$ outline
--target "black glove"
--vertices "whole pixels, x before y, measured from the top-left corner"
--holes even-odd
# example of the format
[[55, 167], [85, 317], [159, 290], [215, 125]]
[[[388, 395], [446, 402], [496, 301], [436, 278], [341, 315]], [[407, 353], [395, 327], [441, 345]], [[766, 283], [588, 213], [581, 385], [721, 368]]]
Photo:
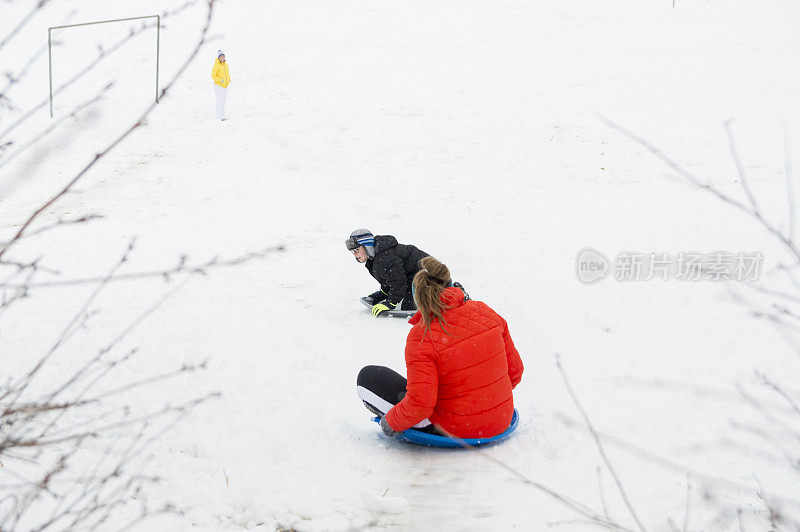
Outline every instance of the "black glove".
[[365, 299], [370, 305], [374, 305], [379, 302], [385, 300], [388, 295], [381, 290], [379, 290], [365, 297]]
[[386, 415], [381, 419], [380, 426], [384, 434], [389, 437], [393, 437], [400, 433], [400, 432], [393, 430], [389, 424], [387, 420]]

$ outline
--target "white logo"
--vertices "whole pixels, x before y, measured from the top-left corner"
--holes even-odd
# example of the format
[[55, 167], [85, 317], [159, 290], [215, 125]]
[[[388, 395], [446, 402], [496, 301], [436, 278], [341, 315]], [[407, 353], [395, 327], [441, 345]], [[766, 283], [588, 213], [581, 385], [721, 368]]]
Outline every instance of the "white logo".
[[598, 251], [590, 248], [585, 248], [578, 253], [576, 260], [576, 273], [578, 278], [582, 283], [591, 284], [601, 280], [608, 276], [610, 270], [608, 259]]

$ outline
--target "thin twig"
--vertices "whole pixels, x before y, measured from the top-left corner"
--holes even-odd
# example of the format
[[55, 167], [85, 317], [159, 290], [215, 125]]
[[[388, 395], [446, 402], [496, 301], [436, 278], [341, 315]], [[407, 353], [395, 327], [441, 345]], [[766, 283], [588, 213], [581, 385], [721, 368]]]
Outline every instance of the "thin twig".
[[688, 532], [688, 527], [690, 514], [692, 495], [692, 490], [691, 479], [688, 473], [686, 474], [687, 490], [687, 494], [686, 507], [683, 525], [682, 532]]
[[36, 61], [47, 49], [47, 45], [43, 45], [32, 54], [20, 70], [15, 74], [9, 74], [8, 81], [7, 83], [0, 92], [0, 99], [4, 97], [12, 86], [20, 82], [27, 74], [29, 70]]
[[33, 18], [37, 11], [41, 10], [50, 0], [37, 0], [36, 4], [32, 8], [21, 20], [14, 29], [10, 31], [2, 41], [0, 41], [0, 50]]
[[101, 100], [103, 96], [112, 86], [111, 82], [103, 88], [96, 96], [78, 105], [68, 114], [59, 118], [53, 123], [37, 135], [18, 147], [18, 148], [0, 160], [0, 170], [24, 151], [40, 142], [64, 123], [75, 118], [79, 113], [93, 104]]
[[754, 479], [759, 488], [757, 495], [759, 499], [765, 507], [768, 513], [771, 530], [780, 530], [779, 522], [781, 518], [780, 514], [773, 504], [768, 500], [766, 492], [763, 487], [758, 478], [754, 476]]
[[724, 126], [727, 136], [729, 145], [734, 162], [740, 177], [740, 182], [750, 203], [753, 213], [758, 214], [759, 211], [756, 200], [749, 185], [744, 168], [739, 157], [731, 126], [731, 120], [724, 121]]
[[787, 188], [787, 193], [789, 213], [789, 220], [788, 237], [789, 241], [794, 242], [795, 237], [796, 217], [796, 200], [794, 188], [790, 136], [787, 126], [784, 125], [784, 139], [785, 161]]
[[614, 479], [618, 489], [631, 515], [641, 532], [645, 532], [645, 528], [635, 511], [627, 495], [623, 485], [616, 471], [606, 453], [599, 436], [587, 414], [573, 390], [570, 384], [565, 371], [562, 366], [559, 355], [556, 353], [556, 364], [569, 394], [584, 420], [586, 425], [594, 439], [597, 448], [607, 468]]
[[772, 389], [782, 397], [790, 406], [796, 413], [800, 414], [800, 407], [788, 393], [776, 384], [767, 378], [765, 373], [756, 371], [755, 373], [757, 377], [759, 377], [765, 385]]
[[104, 279], [99, 282], [93, 291], [85, 301], [78, 311], [73, 316], [49, 350], [18, 383], [11, 387], [10, 390], [0, 395], [0, 401], [6, 400], [11, 396], [10, 403], [11, 407], [27, 388], [32, 380], [50, 359], [57, 350], [60, 347], [66, 342], [75, 327], [85, 315], [87, 310], [106, 286], [107, 281], [128, 258], [128, 254], [133, 248], [132, 241], [123, 257], [112, 268]]
[[590, 522], [594, 524], [623, 532], [633, 532], [632, 530], [612, 520], [602, 516], [586, 505], [568, 497], [528, 477], [518, 470], [492, 455], [489, 454], [476, 447], [469, 444], [461, 438], [455, 436], [439, 425], [434, 425], [441, 433], [458, 442], [461, 447], [475, 453], [483, 459], [488, 461], [496, 465], [505, 470], [524, 483], [534, 487], [550, 496], [584, 517]]
[[[786, 424], [784, 421], [768, 410], [767, 406], [747, 392], [742, 385], [737, 384], [736, 388], [745, 400], [756, 412], [760, 413], [770, 428], [781, 428], [786, 434], [795, 439], [800, 440], [800, 432], [793, 427]], [[740, 426], [746, 427], [744, 424]]]
[[566, 506], [584, 516], [592, 523], [613, 529], [625, 532], [632, 532], [630, 529], [615, 522], [609, 520], [601, 516], [585, 505], [566, 496], [561, 494], [550, 488], [538, 482], [531, 479], [499, 459], [474, 447], [462, 442], [463, 446], [471, 449], [484, 459], [489, 461], [497, 465], [511, 474], [526, 484], [532, 486], [549, 495]]
[[[694, 479], [700, 479], [704, 482], [718, 485], [728, 489], [733, 488], [742, 493], [752, 494], [752, 486], [733, 480], [709, 474], [696, 469], [690, 468], [670, 460], [650, 451], [637, 446], [611, 434], [598, 432], [604, 440], [627, 452], [666, 469], [676, 471], [683, 474], [690, 473]], [[561, 421], [567, 426], [577, 429], [583, 429], [586, 425], [561, 414]], [[777, 497], [787, 504], [800, 505], [800, 500], [787, 495], [777, 495], [773, 493], [773, 497]]]
[[596, 469], [596, 474], [597, 478], [599, 495], [604, 514], [604, 515], [609, 521], [613, 521], [610, 515], [606, 500], [604, 486], [602, 480], [602, 471], [599, 465]]
[[[76, 218], [68, 219], [60, 218], [55, 222], [37, 228], [37, 229], [29, 231], [19, 239], [23, 239], [52, 230], [59, 227], [86, 223], [95, 220], [104, 218], [103, 216], [98, 214], [88, 214]], [[0, 246], [5, 244], [8, 242], [0, 242]]]
[[667, 156], [658, 148], [642, 137], [630, 131], [618, 124], [602, 116], [600, 118], [605, 124], [626, 136], [642, 146], [661, 160], [690, 183], [697, 187], [707, 191], [726, 203], [733, 206], [756, 219], [762, 227], [778, 239], [789, 252], [793, 255], [794, 259], [800, 261], [800, 251], [792, 241], [777, 228], [768, 222], [758, 211], [754, 211], [751, 207], [730, 197], [709, 183], [705, 183], [690, 173], [682, 166]]
[[[228, 259], [221, 259], [215, 257], [201, 264], [191, 265], [186, 263], [187, 256], [182, 256], [178, 265], [168, 269], [137, 272], [125, 274], [116, 274], [109, 278], [108, 282], [126, 281], [153, 278], [161, 278], [169, 282], [173, 276], [184, 274], [194, 274], [205, 275], [212, 269], [238, 266], [255, 259], [264, 258], [273, 253], [285, 251], [285, 247], [281, 245], [272, 245], [259, 250]], [[77, 279], [45, 281], [37, 283], [32, 282], [24, 284], [25, 288], [47, 288], [75, 286], [93, 284], [105, 280], [105, 277], [86, 277]], [[16, 283], [0, 283], [0, 288], [19, 288], [23, 285]]]

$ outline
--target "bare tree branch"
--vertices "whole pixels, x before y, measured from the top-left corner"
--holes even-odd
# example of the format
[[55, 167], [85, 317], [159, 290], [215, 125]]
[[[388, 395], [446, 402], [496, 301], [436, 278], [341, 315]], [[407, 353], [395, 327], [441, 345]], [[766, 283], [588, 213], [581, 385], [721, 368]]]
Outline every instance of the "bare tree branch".
[[31, 9], [11, 31], [0, 42], [0, 50], [17, 35], [20, 30], [36, 15], [36, 13], [48, 4], [50, 0], [37, 0], [36, 4]]
[[687, 532], [688, 528], [691, 506], [692, 494], [692, 490], [691, 479], [688, 473], [686, 474], [687, 492], [686, 509], [684, 519], [682, 531]]
[[633, 532], [632, 530], [610, 519], [607, 514], [602, 516], [586, 505], [554, 490], [530, 478], [505, 462], [475, 446], [469, 444], [461, 438], [452, 434], [441, 426], [435, 425], [438, 431], [459, 443], [461, 447], [475, 453], [483, 459], [488, 461], [508, 472], [525, 484], [531, 486], [548, 495], [585, 518], [587, 522], [613, 530], [624, 532]]
[[[137, 459], [140, 468], [146, 467], [141, 458], [145, 450], [199, 405], [219, 394], [212, 393], [174, 405], [169, 404], [141, 412], [124, 404], [124, 398], [145, 386], [205, 368], [205, 363], [189, 364], [152, 376], [100, 387], [100, 383], [134, 356], [136, 348], [118, 356], [112, 352], [139, 324], [194, 276], [190, 275], [153, 305], [136, 317], [90, 360], [43, 392], [35, 392], [30, 383], [43, 373], [43, 368], [97, 312], [92, 308], [96, 299], [128, 259], [134, 248], [132, 241], [122, 256], [106, 275], [92, 279], [94, 288], [63, 328], [55, 341], [28, 372], [0, 387], [0, 474], [15, 479], [16, 484], [0, 484], [0, 531], [13, 530], [93, 529], [106, 525], [118, 509], [131, 503], [131, 495], [141, 500], [140, 514], [133, 522], [139, 522], [154, 511], [171, 511], [168, 504], [157, 510], [148, 506], [143, 490], [146, 483], [156, 482], [158, 478], [128, 471]], [[0, 270], [8, 273], [6, 282], [21, 281], [17, 287], [4, 287], [0, 311], [16, 300], [28, 296], [34, 275], [44, 272], [58, 275], [57, 271], [40, 265], [40, 259], [27, 261], [9, 257], [7, 252], [18, 240], [64, 225], [84, 223], [97, 217], [89, 215], [34, 228], [38, 216], [73, 187], [97, 161], [116, 147], [133, 131], [144, 124], [153, 104], [124, 132], [110, 143], [63, 188], [32, 213], [17, 233], [0, 247]], [[174, 274], [204, 274], [217, 266], [232, 266], [268, 255], [271, 249], [222, 261], [215, 259], [199, 265], [187, 265], [184, 258], [178, 268], [159, 273], [168, 280]], [[204, 26], [193, 50], [162, 92], [164, 96], [186, 69], [206, 41], [215, 1], [209, 0]], [[78, 458], [105, 447], [105, 451], [88, 475], [73, 475]], [[64, 413], [91, 408], [100, 410], [84, 422], [65, 421]], [[105, 445], [101, 436], [126, 434], [131, 431], [135, 433], [120, 454], [116, 439]], [[21, 464], [34, 467], [35, 475], [23, 475], [14, 469]], [[53, 130], [53, 125], [21, 150], [36, 142]], [[193, 3], [188, 1], [178, 11]]]
[[794, 400], [786, 391], [776, 384], [767, 378], [766, 373], [756, 371], [756, 376], [760, 378], [765, 385], [780, 395], [790, 406], [796, 413], [800, 414], [800, 407]]
[[[588, 522], [614, 530], [618, 530], [624, 532], [632, 532], [630, 529], [606, 518], [600, 515], [589, 507], [554, 490], [538, 482], [531, 479], [503, 461], [475, 447], [473, 447], [461, 440], [462, 446], [471, 450], [476, 453], [484, 459], [491, 462], [510, 473], [527, 485], [534, 487], [558, 501], [579, 514], [587, 518]], [[457, 437], [450, 435], [451, 438], [458, 439]]]
[[596, 473], [598, 485], [598, 490], [601, 503], [604, 515], [608, 521], [612, 521], [614, 520], [610, 517], [610, 513], [607, 504], [605, 495], [605, 491], [602, 479], [602, 471], [599, 465], [596, 469]]
[[784, 125], [784, 140], [785, 162], [789, 216], [788, 240], [792, 242], [795, 242], [796, 216], [796, 198], [794, 188], [792, 163], [791, 154], [791, 146], [788, 128]]
[[770, 428], [779, 428], [787, 435], [800, 443], [800, 431], [787, 425], [784, 421], [770, 411], [767, 406], [757, 399], [751, 394], [746, 391], [742, 385], [737, 384], [737, 389], [746, 401], [756, 412], [760, 414], [767, 423]]
[[[0, 259], [13, 244], [19, 239], [38, 216], [73, 188], [75, 184], [81, 180], [96, 163], [100, 159], [114, 149], [134, 131], [143, 125], [150, 113], [154, 110], [156, 103], [152, 102], [136, 122], [100, 152], [96, 154], [92, 161], [79, 172], [65, 187], [37, 209], [24, 223], [12, 239], [0, 249]], [[206, 40], [211, 21], [215, 0], [208, 0], [208, 14], [198, 42], [192, 52], [161, 92], [160, 100], [166, 98], [169, 90], [185, 71], [193, 60]], [[0, 134], [1, 140], [4, 134]]]
[[10, 101], [7, 95], [8, 92], [13, 85], [18, 84], [27, 74], [29, 70], [39, 57], [46, 51], [47, 47], [43, 45], [43, 46], [36, 50], [16, 74], [9, 74], [7, 83], [0, 92], [0, 101], [5, 100]]
[[[58, 227], [61, 227], [86, 223], [95, 220], [104, 218], [103, 216], [98, 214], [87, 214], [77, 218], [67, 219], [60, 217], [56, 222], [42, 226], [34, 230], [30, 230], [18, 240], [26, 238], [49, 231]], [[0, 246], [9, 243], [7, 242], [0, 242]], [[0, 262], [1, 265], [4, 262]]]
[[[255, 259], [264, 258], [271, 254], [285, 251], [285, 247], [281, 245], [272, 245], [259, 250], [228, 259], [222, 259], [215, 257], [201, 264], [193, 265], [187, 263], [188, 256], [182, 255], [177, 266], [168, 269], [147, 271], [124, 274], [115, 274], [109, 278], [101, 277], [90, 277], [58, 281], [60, 280], [37, 282], [31, 282], [23, 285], [28, 289], [62, 287], [94, 284], [100, 282], [110, 282], [160, 278], [168, 282], [176, 275], [190, 274], [197, 275], [206, 275], [213, 269], [239, 266]], [[0, 289], [7, 288], [22, 288], [23, 284], [7, 283], [0, 283]]]
[[[763, 215], [749, 182], [735, 142], [730, 119], [724, 123], [729, 146], [747, 202], [738, 201], [709, 183], [703, 182], [642, 137], [601, 116], [607, 125], [628, 137], [656, 156], [691, 184], [708, 191], [722, 201], [735, 207], [755, 219], [759, 225], [775, 237], [792, 257], [792, 265], [780, 264], [777, 269], [784, 272], [794, 289], [800, 289], [800, 281], [794, 276], [794, 269], [800, 268], [800, 256], [795, 239], [797, 222], [796, 201], [792, 171], [791, 150], [788, 131], [784, 128], [784, 141], [786, 176], [786, 192], [788, 200], [788, 228], [785, 232], [780, 225], [771, 224]], [[738, 447], [750, 457], [756, 456], [773, 461], [782, 458], [794, 474], [800, 474], [800, 455], [797, 450], [800, 439], [800, 429], [795, 422], [800, 411], [800, 404], [788, 390], [768, 379], [764, 373], [756, 372], [763, 387], [776, 393], [783, 401], [779, 406], [737, 385], [740, 395], [761, 418], [756, 421], [734, 419], [728, 425], [748, 437], [754, 437], [768, 446], [769, 451], [727, 440], [723, 446], [728, 449]], [[795, 293], [749, 282], [747, 287], [757, 294], [771, 298], [766, 304], [758, 303], [737, 293], [732, 295], [736, 301], [749, 307], [752, 316], [768, 320], [792, 349], [799, 354], [798, 339], [800, 335], [800, 310], [796, 310], [800, 300]], [[787, 517], [783, 510], [800, 507], [800, 502], [787, 496], [767, 497], [764, 489], [756, 479], [758, 486], [757, 495], [766, 509], [765, 517], [771, 530], [780, 530], [783, 524], [790, 528], [800, 530], [800, 522]], [[658, 456], [611, 437], [611, 441], [648, 460], [669, 468], [688, 471], [688, 469]], [[699, 473], [704, 482], [724, 483], [728, 488], [732, 487], [752, 493], [752, 488], [727, 479], [721, 479]], [[691, 499], [691, 487], [687, 476], [687, 508], [684, 520], [684, 531], [688, 526], [689, 507]], [[736, 511], [739, 529], [744, 532], [743, 511], [740, 506]]]
[[[699, 470], [682, 465], [650, 451], [637, 446], [609, 433], [597, 432], [604, 440], [646, 461], [683, 474], [689, 473], [694, 478], [710, 484], [728, 488], [734, 488], [743, 493], [752, 494], [753, 490], [752, 486], [736, 481], [706, 473]], [[565, 425], [577, 429], [584, 429], [585, 425], [562, 415], [561, 420]], [[788, 495], [777, 495], [778, 499], [784, 503], [792, 505], [800, 505], [800, 501]]]
[[623, 485], [616, 471], [606, 453], [599, 436], [587, 414], [574, 392], [570, 384], [566, 374], [561, 364], [560, 356], [556, 353], [556, 363], [565, 385], [566, 389], [583, 418], [586, 425], [593, 437], [597, 448], [607, 468], [614, 479], [621, 496], [627, 507], [629, 512], [636, 523], [640, 531], [645, 532], [645, 529], [634, 509], [627, 495]]
[[0, 158], [0, 169], [1, 169], [26, 150], [35, 145], [45, 138], [66, 122], [71, 121], [84, 110], [102, 99], [103, 95], [112, 88], [113, 84], [109, 83], [94, 97], [78, 105], [68, 114], [58, 118], [55, 122], [33, 137], [3, 158]]
[[739, 157], [731, 126], [731, 120], [727, 120], [724, 125], [728, 140], [731, 153], [736, 167], [740, 177], [740, 182], [745, 193], [751, 205], [752, 213], [759, 217], [760, 215], [756, 200], [749, 186], [745, 171]]
[[605, 124], [630, 138], [660, 159], [690, 183], [699, 188], [706, 190], [724, 202], [733, 206], [756, 219], [760, 225], [780, 241], [783, 246], [790, 252], [795, 260], [800, 260], [800, 250], [777, 228], [771, 224], [757, 211], [722, 192], [712, 185], [702, 181], [687, 171], [679, 164], [667, 156], [659, 149], [646, 140], [607, 118], [601, 116], [600, 118]]
[[10, 390], [0, 395], [0, 401], [9, 400], [7, 408], [14, 405], [19, 398], [25, 391], [35, 376], [45, 365], [56, 351], [60, 347], [64, 344], [77, 323], [83, 318], [87, 310], [95, 299], [105, 287], [108, 281], [107, 280], [113, 273], [127, 261], [128, 255], [133, 248], [133, 243], [131, 242], [126, 252], [123, 256], [102, 281], [98, 283], [94, 290], [63, 330], [56, 341], [49, 350], [29, 372], [17, 383], [10, 388]]

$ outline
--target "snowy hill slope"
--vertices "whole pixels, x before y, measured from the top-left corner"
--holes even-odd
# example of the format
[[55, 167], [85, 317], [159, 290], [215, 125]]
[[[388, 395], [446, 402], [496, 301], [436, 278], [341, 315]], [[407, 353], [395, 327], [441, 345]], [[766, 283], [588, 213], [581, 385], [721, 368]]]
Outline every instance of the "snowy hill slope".
[[[284, 244], [285, 252], [189, 281], [124, 341], [140, 350], [128, 371], [141, 376], [208, 358], [209, 370], [147, 389], [135, 401], [154, 404], [215, 390], [223, 394], [154, 444], [147, 466], [164, 478], [149, 498], [174, 501], [181, 511], [149, 520], [143, 530], [229, 529], [257, 525], [312, 530], [400, 527], [425, 530], [546, 529], [549, 523], [578, 518], [573, 511], [476, 454], [409, 448], [380, 437], [354, 393], [355, 375], [366, 363], [402, 368], [406, 324], [399, 320], [373, 320], [356, 301], [375, 284], [344, 250], [343, 239], [357, 226], [413, 243], [445, 262], [470, 293], [505, 316], [527, 369], [514, 400], [523, 418], [514, 439], [485, 451], [536, 481], [601, 511], [601, 490], [615, 520], [635, 527], [606, 470], [597, 478], [602, 462], [554, 365], [556, 352], [597, 429], [609, 438], [609, 453], [643, 522], [660, 531], [685, 518], [688, 468], [694, 488], [688, 529], [737, 529], [737, 507], [748, 524], [763, 518], [758, 487], [780, 500], [799, 501], [796, 473], [766, 441], [752, 441], [731, 423], [754, 424], [760, 419], [735, 390], [757, 368], [790, 387], [797, 381], [797, 355], [770, 324], [756, 320], [731, 298], [727, 283], [663, 281], [579, 283], [574, 259], [585, 246], [604, 252], [759, 251], [768, 270], [788, 257], [753, 220], [683, 181], [656, 158], [602, 121], [601, 115], [645, 137], [694, 173], [742, 198], [722, 123], [730, 117], [754, 192], [776, 224], [786, 216], [783, 128], [799, 132], [800, 10], [792, 2], [650, 2], [406, 2], [220, 2], [209, 44], [147, 123], [92, 171], [76, 193], [55, 204], [46, 219], [97, 212], [103, 220], [20, 243], [19, 256], [43, 256], [69, 278], [104, 274], [136, 236], [135, 250], [122, 272], [169, 268], [185, 253], [198, 262]], [[148, 104], [152, 96], [150, 36], [138, 37], [119, 68], [142, 78], [118, 86], [96, 110], [63, 127], [45, 151], [24, 154], [0, 172], [0, 224], [4, 239], [31, 209]], [[32, 315], [63, 323], [90, 287], [43, 288], [1, 318], [3, 375], [20, 373], [53, 341], [55, 332]], [[90, 346], [101, 345], [172, 286], [156, 279], [114, 283], [104, 292], [96, 315], [59, 363], [68, 366]], [[199, 5], [162, 31], [163, 72], [172, 73], [197, 36]], [[228, 123], [214, 120], [209, 69], [217, 47], [226, 50], [231, 69]], [[105, 2], [81, 2], [75, 21], [121, 16]], [[42, 30], [23, 34], [20, 48], [41, 46]], [[164, 9], [149, 0], [124, 9], [134, 14]], [[70, 6], [54, 4], [51, 19], [61, 21]], [[634, 450], [639, 448], [681, 467], [670, 468]], [[82, 95], [100, 89], [102, 81], [87, 79]], [[37, 81], [46, 88], [46, 63], [38, 62]], [[14, 59], [1, 51], [4, 70]], [[50, 120], [42, 109], [36, 124]]]

